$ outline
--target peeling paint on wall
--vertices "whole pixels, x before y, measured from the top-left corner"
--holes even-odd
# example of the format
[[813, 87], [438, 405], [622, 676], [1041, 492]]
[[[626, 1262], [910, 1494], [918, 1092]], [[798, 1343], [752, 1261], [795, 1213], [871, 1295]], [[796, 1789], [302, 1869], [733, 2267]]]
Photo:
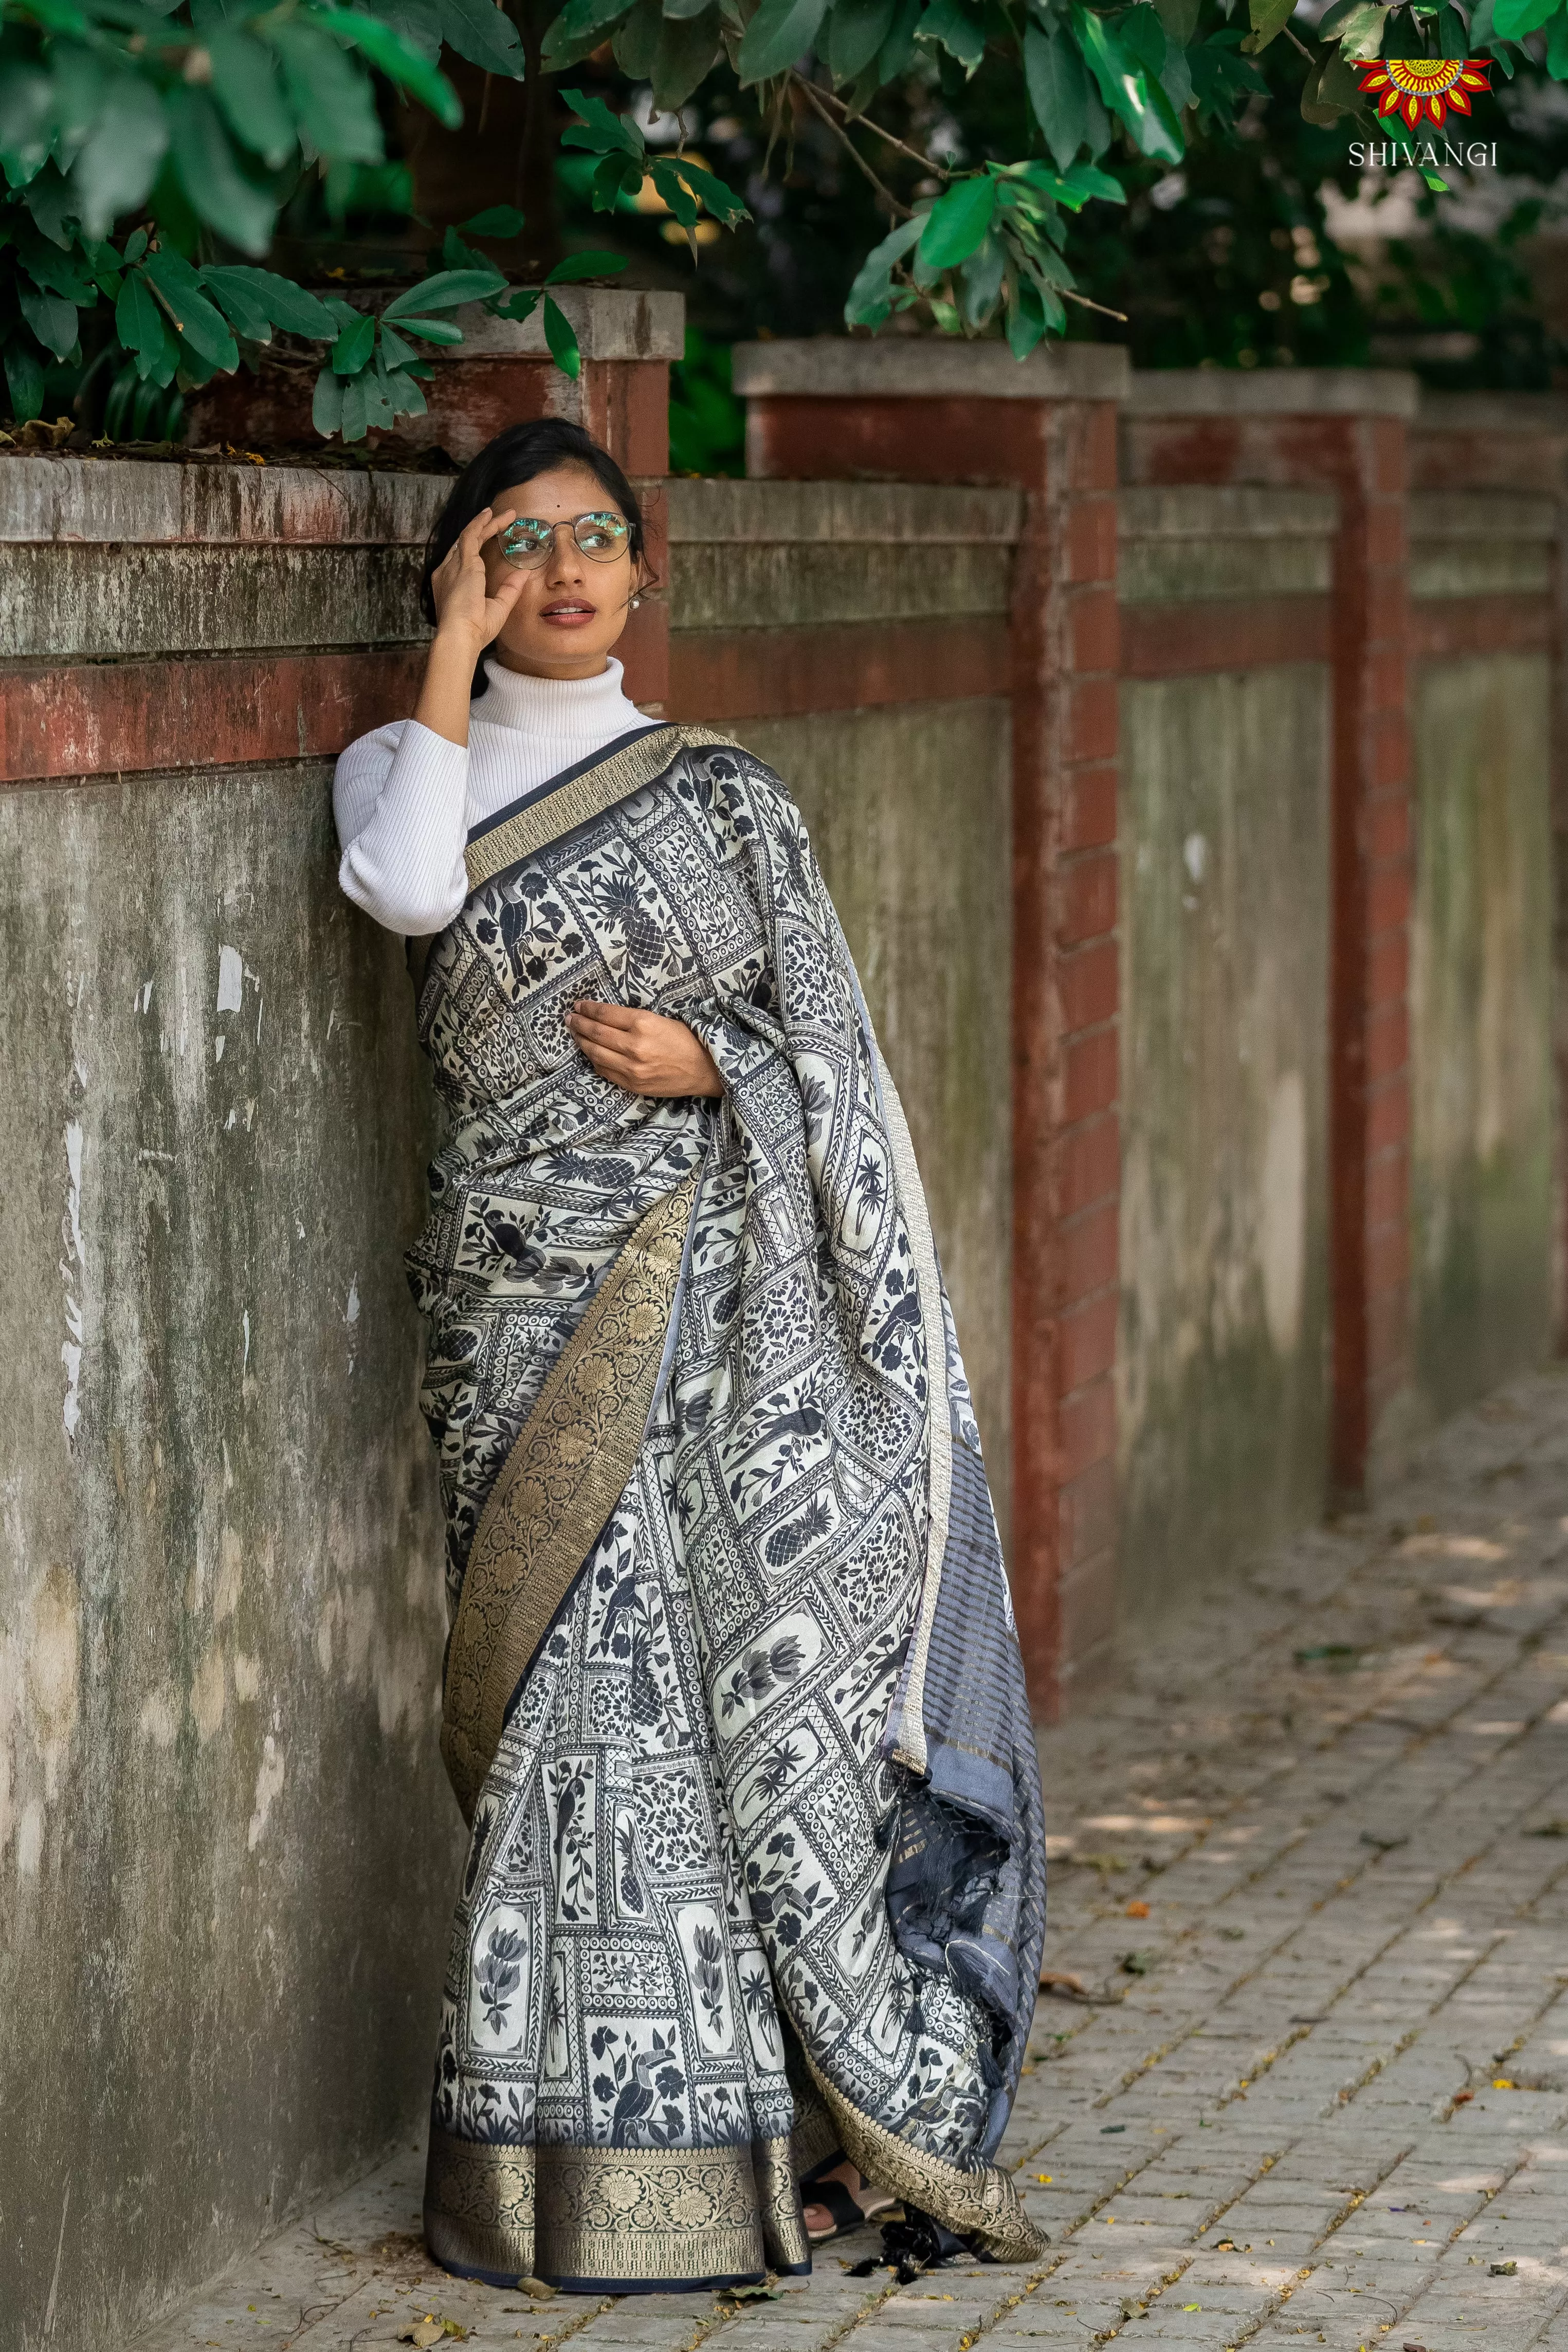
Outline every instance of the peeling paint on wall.
[[273, 1803], [283, 1786], [285, 1776], [285, 1753], [269, 1732], [264, 1738], [262, 1761], [256, 1780], [255, 1805], [247, 1830], [247, 1850], [254, 1852], [265, 1831]]

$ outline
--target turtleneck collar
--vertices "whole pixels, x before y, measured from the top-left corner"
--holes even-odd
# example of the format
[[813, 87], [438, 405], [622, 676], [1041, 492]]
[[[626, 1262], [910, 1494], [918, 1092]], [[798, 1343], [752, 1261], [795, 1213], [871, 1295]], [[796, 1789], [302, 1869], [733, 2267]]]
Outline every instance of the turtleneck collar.
[[646, 721], [623, 691], [623, 666], [612, 656], [601, 674], [576, 679], [552, 679], [514, 671], [488, 656], [484, 662], [487, 689], [471, 706], [474, 719], [523, 732], [599, 743]]

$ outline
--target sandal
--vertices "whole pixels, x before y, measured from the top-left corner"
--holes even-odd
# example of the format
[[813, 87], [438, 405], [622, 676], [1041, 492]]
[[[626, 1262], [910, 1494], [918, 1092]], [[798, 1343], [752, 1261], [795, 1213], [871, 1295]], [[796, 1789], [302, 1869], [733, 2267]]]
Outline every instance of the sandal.
[[893, 2210], [899, 2201], [890, 2193], [874, 2189], [858, 2174], [869, 2194], [868, 2205], [862, 2205], [844, 2181], [836, 2178], [810, 2178], [799, 2183], [803, 2206], [817, 2205], [825, 2209], [831, 2218], [831, 2227], [816, 2231], [807, 2226], [808, 2242], [814, 2248], [827, 2243], [836, 2238], [871, 2226]]

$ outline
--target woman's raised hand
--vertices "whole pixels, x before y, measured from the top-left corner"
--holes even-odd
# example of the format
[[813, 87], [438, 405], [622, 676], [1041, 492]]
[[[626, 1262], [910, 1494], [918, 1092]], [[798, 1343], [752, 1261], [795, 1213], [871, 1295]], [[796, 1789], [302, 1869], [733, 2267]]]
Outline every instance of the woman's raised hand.
[[630, 1093], [647, 1097], [721, 1096], [724, 1089], [717, 1066], [695, 1033], [680, 1021], [639, 1009], [590, 1000], [578, 1000], [566, 1018], [566, 1027], [596, 1071]]
[[506, 509], [498, 513], [487, 507], [468, 523], [431, 577], [431, 587], [437, 615], [437, 635], [460, 635], [471, 642], [475, 656], [498, 636], [522, 589], [525, 574], [520, 570], [509, 570], [491, 595], [482, 551], [487, 541], [500, 533], [515, 519], [515, 509]]

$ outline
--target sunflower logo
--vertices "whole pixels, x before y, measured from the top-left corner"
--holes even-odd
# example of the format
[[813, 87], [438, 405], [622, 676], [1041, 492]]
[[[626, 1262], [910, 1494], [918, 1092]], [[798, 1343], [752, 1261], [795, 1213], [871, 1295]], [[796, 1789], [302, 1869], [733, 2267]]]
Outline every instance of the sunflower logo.
[[1415, 58], [1378, 59], [1361, 67], [1361, 90], [1377, 93], [1380, 116], [1401, 115], [1413, 131], [1425, 120], [1440, 125], [1448, 109], [1468, 116], [1471, 114], [1471, 90], [1489, 90], [1490, 59]]

